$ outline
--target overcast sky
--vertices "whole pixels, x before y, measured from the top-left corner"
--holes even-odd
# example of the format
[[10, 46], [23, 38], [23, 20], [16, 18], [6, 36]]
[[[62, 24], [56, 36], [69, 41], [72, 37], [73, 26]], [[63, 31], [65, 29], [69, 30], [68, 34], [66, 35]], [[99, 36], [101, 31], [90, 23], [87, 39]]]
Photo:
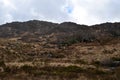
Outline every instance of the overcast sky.
[[24, 21], [36, 19], [37, 20], [41, 20], [55, 22], [59, 23], [61, 22], [68, 21], [75, 22], [79, 24], [84, 24], [91, 25], [106, 22], [119, 22], [120, 20], [120, 1], [118, 0], [0, 0], [0, 24], [7, 23], [5, 22], [20, 21]]

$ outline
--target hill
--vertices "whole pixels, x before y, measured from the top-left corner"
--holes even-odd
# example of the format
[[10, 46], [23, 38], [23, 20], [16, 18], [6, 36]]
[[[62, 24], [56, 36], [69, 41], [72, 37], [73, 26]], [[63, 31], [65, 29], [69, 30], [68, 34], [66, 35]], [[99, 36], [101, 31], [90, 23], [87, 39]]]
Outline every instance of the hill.
[[0, 26], [0, 79], [5, 80], [38, 80], [50, 80], [62, 80], [60, 79], [67, 80], [99, 80], [97, 79], [104, 80], [119, 80], [120, 78], [119, 76], [120, 70], [120, 23], [106, 23], [94, 25], [90, 26], [77, 24], [72, 22], [64, 22], [59, 24], [50, 22], [34, 20], [30, 20], [32, 21], [22, 22], [14, 22], [1, 25]]
[[[24, 41], [24, 39], [27, 41], [32, 41], [28, 39], [33, 37], [36, 41], [40, 38], [39, 37], [43, 36], [47, 36], [53, 34], [53, 36], [57, 38], [57, 40], [61, 41], [61, 39], [73, 38], [77, 39], [78, 42], [84, 42], [101, 41], [106, 40], [114, 38], [118, 38], [120, 35], [120, 23], [106, 23], [98, 25], [89, 26], [83, 25], [79, 25], [75, 23], [69, 22], [65, 22], [60, 24], [48, 22], [42, 21], [33, 20], [33, 21], [22, 22], [18, 22], [8, 23], [0, 26], [0, 37], [3, 38], [18, 38]], [[26, 37], [27, 39], [25, 39]]]

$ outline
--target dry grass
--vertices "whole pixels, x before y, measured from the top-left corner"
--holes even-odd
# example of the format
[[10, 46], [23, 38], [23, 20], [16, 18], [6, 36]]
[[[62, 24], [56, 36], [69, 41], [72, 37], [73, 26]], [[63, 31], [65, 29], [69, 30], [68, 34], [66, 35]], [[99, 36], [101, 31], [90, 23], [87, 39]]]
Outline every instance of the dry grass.
[[79, 43], [68, 46], [61, 49], [58, 49], [55, 44], [54, 46], [55, 48], [49, 47], [52, 45], [47, 45], [47, 47], [43, 48], [43, 44], [45, 46], [44, 44], [36, 43], [28, 43], [16, 41], [4, 40], [0, 40], [1, 41], [0, 46], [0, 50], [1, 60], [5, 61], [4, 62], [4, 72], [0, 72], [0, 79], [6, 80], [10, 79], [11, 80], [40, 80], [65, 80], [98, 80], [98, 78], [101, 80], [119, 80], [119, 75], [118, 77], [119, 72], [119, 68], [113, 70], [107, 67], [102, 66], [101, 63], [109, 59], [116, 60], [120, 60], [119, 55], [120, 57], [120, 43], [116, 44], [112, 44], [102, 45], [90, 43], [91, 44], [83, 44]]

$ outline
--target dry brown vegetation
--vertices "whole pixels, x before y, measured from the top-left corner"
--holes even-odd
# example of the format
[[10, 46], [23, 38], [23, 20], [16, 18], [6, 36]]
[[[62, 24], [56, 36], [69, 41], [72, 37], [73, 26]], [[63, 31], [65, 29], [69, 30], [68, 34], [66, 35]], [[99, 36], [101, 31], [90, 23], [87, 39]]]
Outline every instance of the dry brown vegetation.
[[[67, 22], [65, 23], [57, 24], [46, 22], [33, 21], [30, 21], [21, 23], [18, 22], [10, 23], [3, 25], [1, 25], [0, 30], [0, 79], [3, 80], [120, 80], [119, 73], [120, 75], [120, 39], [119, 34], [120, 36], [120, 30], [119, 23], [113, 23], [115, 24], [109, 23], [92, 26], [79, 25], [74, 23]], [[5, 34], [5, 32], [6, 28], [7, 30]], [[116, 28], [113, 27], [115, 26]]]
[[[1, 53], [1, 60], [0, 64], [1, 68], [0, 77], [2, 80], [26, 80], [59, 80], [63, 79], [68, 80], [99, 80], [97, 79], [104, 80], [119, 80], [119, 76], [118, 75], [119, 71], [119, 67], [120, 63], [119, 64], [120, 58], [120, 45], [119, 43], [115, 44], [110, 44], [102, 45], [102, 46], [98, 44], [93, 45], [93, 43], [77, 43], [70, 46], [66, 47], [62, 49], [54, 48], [48, 48], [50, 47], [45, 48], [44, 49], [40, 43], [27, 43], [19, 41], [15, 41], [11, 40], [12, 41], [7, 40], [3, 40], [1, 39], [0, 47]], [[115, 63], [116, 61], [116, 65]]]

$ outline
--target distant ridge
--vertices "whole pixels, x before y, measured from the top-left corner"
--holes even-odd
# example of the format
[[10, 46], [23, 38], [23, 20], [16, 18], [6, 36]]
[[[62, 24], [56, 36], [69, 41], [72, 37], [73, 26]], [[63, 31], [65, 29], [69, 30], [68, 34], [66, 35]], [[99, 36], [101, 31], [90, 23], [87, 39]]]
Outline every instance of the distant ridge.
[[120, 36], [120, 24], [119, 22], [115, 23], [107, 23], [109, 22], [101, 24], [100, 24], [89, 26], [85, 25], [81, 25], [71, 22], [65, 22], [58, 24], [59, 23], [54, 23], [45, 21], [33, 20], [29, 20], [31, 21], [21, 22], [15, 22], [4, 24], [0, 26], [0, 38], [8, 38], [21, 37], [21, 40], [23, 40], [23, 37], [28, 37], [28, 39], [32, 37], [33, 39], [33, 37], [37, 39], [41, 36], [44, 36], [54, 34], [54, 37], [56, 37], [58, 41], [63, 41], [69, 38], [73, 38], [77, 39], [78, 42], [91, 42], [99, 40], [99, 41], [111, 39], [115, 38], [119, 38]]

